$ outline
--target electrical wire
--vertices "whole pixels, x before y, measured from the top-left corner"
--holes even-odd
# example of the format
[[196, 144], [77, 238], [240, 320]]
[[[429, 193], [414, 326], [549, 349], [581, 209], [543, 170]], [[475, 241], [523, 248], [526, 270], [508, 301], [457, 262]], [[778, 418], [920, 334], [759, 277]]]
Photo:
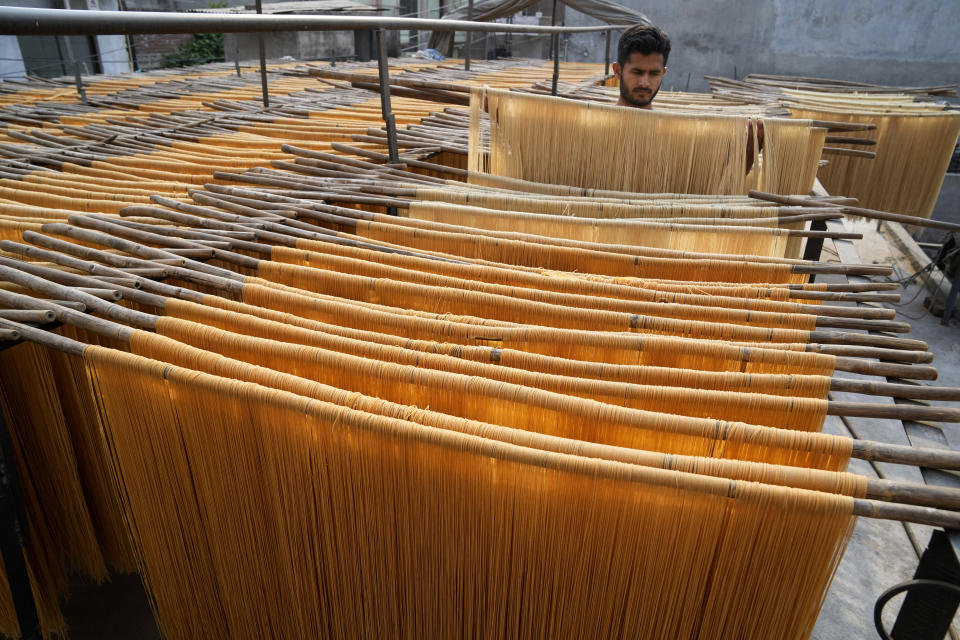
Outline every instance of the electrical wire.
[[[49, 57], [31, 58], [31, 60], [37, 60], [42, 61], [46, 60], [53, 61], [47, 64], [36, 66], [32, 64], [29, 70], [25, 68], [23, 72], [15, 71], [0, 74], [0, 78], [9, 77], [21, 77], [35, 71], [55, 67], [62, 67], [66, 68], [80, 62], [85, 62], [99, 59], [103, 62], [102, 57], [119, 52], [123, 52], [127, 51], [127, 47], [121, 47], [115, 49], [91, 54], [71, 59]], [[0, 61], [24, 62], [23, 57], [19, 58], [0, 58]], [[100, 74], [86, 74], [89, 75], [102, 75]]]

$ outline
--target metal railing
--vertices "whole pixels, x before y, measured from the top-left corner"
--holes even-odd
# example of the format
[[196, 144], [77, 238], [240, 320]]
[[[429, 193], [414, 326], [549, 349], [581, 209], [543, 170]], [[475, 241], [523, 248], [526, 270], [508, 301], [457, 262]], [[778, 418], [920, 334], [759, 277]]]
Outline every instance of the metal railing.
[[[534, 34], [549, 34], [553, 36], [553, 55], [554, 65], [551, 94], [557, 95], [559, 72], [559, 34], [606, 32], [606, 74], [610, 65], [610, 32], [627, 25], [606, 25], [577, 27], [509, 24], [501, 23], [395, 17], [309, 15], [275, 15], [144, 12], [128, 12], [0, 7], [0, 35], [130, 35], [145, 34], [268, 33], [298, 31], [376, 31], [382, 114], [387, 129], [389, 154], [392, 162], [398, 161], [395, 120], [390, 107], [390, 84], [386, 48], [387, 30], [465, 31], [468, 35], [464, 69], [470, 70], [469, 36], [474, 32]], [[269, 107], [266, 64], [261, 35], [260, 64], [263, 105]], [[469, 0], [469, 7], [472, 13], [473, 0]]]

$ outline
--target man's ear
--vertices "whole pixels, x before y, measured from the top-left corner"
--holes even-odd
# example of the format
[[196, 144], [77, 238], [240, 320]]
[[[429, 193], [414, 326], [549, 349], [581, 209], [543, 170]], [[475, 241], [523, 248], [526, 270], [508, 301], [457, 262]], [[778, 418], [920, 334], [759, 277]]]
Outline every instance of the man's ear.
[[620, 66], [618, 62], [613, 62], [612, 65], [612, 69], [614, 74], [618, 76], [621, 74], [621, 70]]
[[667, 73], [668, 67], [665, 66], [663, 70], [663, 74], [661, 75], [665, 75]]

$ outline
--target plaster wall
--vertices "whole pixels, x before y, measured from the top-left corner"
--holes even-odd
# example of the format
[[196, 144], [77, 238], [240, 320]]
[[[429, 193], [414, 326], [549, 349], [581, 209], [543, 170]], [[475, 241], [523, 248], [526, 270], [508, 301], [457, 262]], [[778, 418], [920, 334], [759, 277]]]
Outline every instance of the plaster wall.
[[[311, 60], [337, 57], [344, 58], [354, 55], [354, 33], [350, 31], [321, 31], [319, 32], [295, 32], [269, 33], [264, 35], [265, 53], [267, 59], [276, 59], [288, 56], [298, 60]], [[238, 60], [242, 61], [257, 60], [259, 56], [259, 41], [256, 34], [224, 34], [224, 53], [227, 61]]]
[[[123, 35], [101, 35], [96, 38], [103, 74], [112, 74], [132, 72], [126, 39]], [[97, 0], [102, 11], [119, 11], [119, 0]]]
[[0, 36], [0, 79], [12, 79], [23, 78], [26, 70], [21, 56], [19, 43], [16, 36]]
[[[956, 0], [851, 0], [841, 3], [830, 0], [731, 0], [678, 3], [665, 0], [619, 0], [624, 4], [645, 13], [671, 36], [673, 46], [664, 87], [682, 90], [708, 90], [704, 74], [741, 78], [750, 73], [764, 73], [817, 76], [885, 84], [920, 85], [960, 83], [960, 3]], [[567, 44], [568, 61], [604, 61], [604, 38], [602, 34], [571, 34]], [[597, 20], [568, 9], [565, 24], [572, 26], [600, 24]], [[611, 49], [615, 59], [616, 31]]]

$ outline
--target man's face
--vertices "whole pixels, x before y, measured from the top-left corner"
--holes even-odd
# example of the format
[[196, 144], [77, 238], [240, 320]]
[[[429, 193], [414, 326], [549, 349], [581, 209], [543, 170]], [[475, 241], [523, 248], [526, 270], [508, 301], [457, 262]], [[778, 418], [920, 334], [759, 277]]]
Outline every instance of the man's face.
[[634, 52], [622, 66], [617, 63], [613, 64], [614, 73], [619, 77], [621, 100], [617, 103], [622, 106], [629, 106], [647, 108], [659, 91], [663, 77], [666, 71], [662, 54], [658, 53], [645, 54]]

